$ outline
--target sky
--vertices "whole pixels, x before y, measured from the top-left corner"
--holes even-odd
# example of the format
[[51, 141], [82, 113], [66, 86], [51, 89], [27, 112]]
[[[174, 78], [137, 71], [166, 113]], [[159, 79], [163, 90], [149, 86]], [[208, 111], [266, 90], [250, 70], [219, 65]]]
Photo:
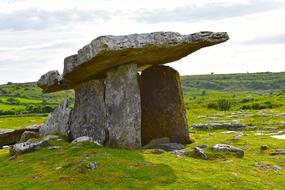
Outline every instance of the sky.
[[230, 40], [225, 43], [202, 49], [178, 61], [168, 64], [184, 75], [220, 73], [267, 72], [265, 71], [278, 72], [285, 71], [285, 0], [174, 0], [92, 0], [0, 0], [0, 84], [11, 82], [24, 82], [37, 81], [41, 75], [51, 70], [58, 70], [62, 72], [64, 58], [77, 52], [82, 47], [101, 35], [122, 35], [134, 33], [142, 33], [160, 31], [170, 31], [188, 34], [201, 31], [228, 32]]

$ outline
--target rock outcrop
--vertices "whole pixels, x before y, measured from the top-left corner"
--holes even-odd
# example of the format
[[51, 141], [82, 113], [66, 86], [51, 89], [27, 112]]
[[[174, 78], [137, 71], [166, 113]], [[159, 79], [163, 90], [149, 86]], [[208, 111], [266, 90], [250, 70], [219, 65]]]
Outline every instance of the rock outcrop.
[[77, 86], [75, 89], [75, 103], [74, 110], [72, 114], [70, 128], [72, 139], [74, 139], [83, 136], [87, 136], [92, 138], [102, 144], [104, 144], [106, 136], [105, 132], [107, 123], [106, 118], [105, 93], [105, 85], [103, 80], [91, 80]]
[[[227, 41], [229, 38], [226, 32], [200, 32], [188, 35], [171, 32], [156, 32], [144, 34], [134, 34], [122, 36], [101, 36], [79, 50], [77, 54], [65, 58], [63, 75], [56, 71], [51, 71], [41, 77], [37, 85], [42, 88], [44, 92], [52, 92], [69, 89], [75, 89], [75, 107], [73, 112], [69, 109], [66, 101], [61, 104], [54, 112], [50, 114], [46, 122], [40, 130], [40, 134], [44, 135], [56, 133], [71, 137], [71, 140], [84, 135], [101, 144], [113, 147], [132, 149], [141, 147], [143, 137], [143, 145], [156, 138], [166, 137], [170, 139], [170, 144], [159, 144], [165, 149], [179, 149], [182, 145], [190, 142], [187, 124], [186, 114], [180, 80], [178, 72], [171, 68], [160, 65], [178, 60], [202, 48]], [[138, 71], [143, 71], [138, 84]]]
[[40, 127], [39, 132], [41, 136], [43, 136], [51, 134], [60, 134], [64, 136], [69, 136], [70, 134], [69, 124], [70, 120], [71, 109], [69, 108], [67, 100], [64, 100], [64, 101], [60, 103], [58, 107], [51, 113], [49, 115], [47, 119], [44, 124]]
[[90, 43], [79, 50], [77, 54], [65, 58], [64, 65], [64, 72], [62, 78], [62, 80], [58, 74], [43, 76], [38, 83], [44, 92], [52, 92], [60, 90], [64, 85], [64, 89], [69, 89], [73, 88], [84, 81], [100, 77], [106, 73], [109, 70], [123, 64], [130, 63], [136, 64], [142, 70], [148, 66], [156, 64], [163, 64], [175, 61], [180, 59], [202, 48], [218, 44], [227, 41], [229, 38], [226, 32], [213, 32], [205, 31], [187, 35], [183, 35], [173, 32], [159, 32], [140, 34], [135, 34], [120, 36], [102, 36], [97, 38]]
[[107, 124], [108, 134], [107, 145], [114, 147], [129, 148], [141, 148], [141, 108], [140, 91], [137, 76], [137, 66], [134, 64], [119, 66], [118, 68], [107, 73], [106, 83], [105, 100], [107, 111]]
[[171, 142], [186, 144], [190, 142], [187, 123], [186, 111], [184, 103], [183, 95], [179, 73], [175, 70], [167, 66], [157, 65], [158, 66], [153, 66], [143, 71], [140, 77], [140, 84], [142, 107], [142, 143], [146, 144], [153, 139], [165, 137], [169, 138]]
[[14, 130], [0, 130], [0, 147], [7, 145], [11, 145], [16, 143], [20, 141], [22, 134], [27, 131], [32, 132], [33, 132], [37, 133], [39, 130], [39, 126], [37, 125], [33, 125], [25, 128]]

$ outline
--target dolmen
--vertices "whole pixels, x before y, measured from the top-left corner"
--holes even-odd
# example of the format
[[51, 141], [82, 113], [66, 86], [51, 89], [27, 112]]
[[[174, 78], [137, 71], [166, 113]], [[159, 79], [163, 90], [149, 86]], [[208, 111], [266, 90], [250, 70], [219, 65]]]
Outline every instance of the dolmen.
[[56, 133], [67, 136], [72, 140], [84, 136], [90, 137], [95, 141], [103, 145], [118, 148], [137, 149], [154, 139], [168, 137], [171, 143], [177, 143], [186, 144], [191, 142], [189, 137], [186, 111], [183, 99], [183, 95], [179, 73], [174, 69], [164, 64], [176, 61], [202, 48], [218, 44], [227, 41], [230, 37], [224, 32], [210, 32], [206, 31], [187, 35], [171, 32], [159, 32], [118, 36], [101, 36], [79, 50], [77, 54], [64, 58], [64, 69], [62, 75], [57, 71], [49, 71], [40, 78], [37, 84], [46, 93], [71, 89], [75, 89], [75, 103], [73, 111], [68, 106], [67, 101], [62, 102], [56, 110], [50, 114], [46, 122], [40, 129], [40, 134], [45, 135]]

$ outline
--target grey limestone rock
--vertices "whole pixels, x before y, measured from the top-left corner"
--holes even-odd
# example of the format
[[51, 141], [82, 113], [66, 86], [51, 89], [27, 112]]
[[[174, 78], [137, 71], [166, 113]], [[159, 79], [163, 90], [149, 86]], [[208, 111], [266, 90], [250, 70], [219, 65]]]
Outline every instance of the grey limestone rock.
[[168, 151], [181, 150], [185, 148], [185, 146], [181, 144], [177, 143], [165, 143], [161, 144], [158, 144], [154, 147], [157, 149], [162, 149], [166, 151]]
[[36, 149], [38, 149], [42, 147], [47, 145], [48, 144], [47, 141], [39, 141], [37, 142], [26, 142], [13, 145], [10, 150], [10, 154], [14, 155], [15, 154], [20, 154], [30, 152]]
[[[133, 34], [121, 36], [101, 36], [95, 39], [89, 44], [80, 49], [77, 54], [67, 57], [64, 61], [64, 67], [63, 80], [57, 79], [59, 75], [54, 75], [57, 77], [43, 77], [46, 76], [52, 76], [50, 75], [45, 75], [41, 78], [48, 82], [39, 82], [39, 86], [43, 89], [44, 92], [51, 92], [61, 90], [63, 85], [65, 89], [73, 88], [78, 84], [82, 82], [101, 75], [105, 73], [112, 68], [128, 63], [133, 63], [138, 65], [138, 68], [142, 69], [148, 66], [156, 64], [163, 64], [175, 61], [180, 59], [202, 48], [218, 44], [227, 41], [230, 37], [224, 32], [215, 32], [204, 31], [187, 35], [183, 35], [173, 32], [158, 32], [138, 34]], [[60, 85], [56, 85], [59, 81]]]
[[72, 138], [73, 139], [84, 136], [90, 137], [101, 144], [105, 143], [106, 136], [105, 132], [106, 132], [107, 119], [106, 116], [105, 95], [105, 85], [103, 80], [91, 80], [77, 86], [75, 89], [75, 104], [71, 119], [70, 129]]
[[179, 74], [177, 71], [170, 67], [162, 65], [157, 65], [149, 68], [143, 71], [140, 77], [140, 84], [142, 107], [142, 143], [146, 144], [152, 140], [158, 138], [167, 137], [171, 140], [169, 142], [186, 144], [191, 142], [189, 136], [187, 121], [186, 111], [184, 103], [183, 94]]
[[194, 154], [201, 158], [206, 160], [207, 158], [208, 160], [208, 157], [201, 148], [197, 147], [195, 147], [194, 150]]
[[52, 70], [41, 76], [42, 77], [38, 80], [37, 85], [41, 88], [42, 88], [44, 92], [50, 90], [48, 89], [53, 89], [53, 91], [57, 91], [64, 90], [63, 81], [62, 77], [57, 70]]
[[30, 139], [33, 138], [37, 138], [38, 137], [38, 133], [31, 131], [25, 131], [21, 136], [21, 138], [19, 142], [25, 142]]
[[232, 152], [236, 153], [239, 157], [243, 157], [244, 155], [244, 151], [240, 149], [233, 146], [232, 146], [225, 144], [217, 144], [213, 146], [213, 150], [216, 151], [231, 152]]
[[15, 144], [15, 143], [19, 142], [23, 133], [27, 131], [33, 132], [37, 133], [39, 130], [39, 126], [37, 125], [33, 125], [31, 126], [27, 126], [29, 127], [13, 130], [1, 130], [0, 133], [0, 147], [7, 145]]
[[69, 125], [70, 119], [71, 109], [69, 108], [67, 100], [64, 100], [64, 101], [60, 103], [58, 107], [52, 112], [49, 115], [47, 119], [44, 124], [40, 127], [39, 132], [41, 136], [44, 136], [52, 134], [58, 134], [69, 137], [70, 133]]
[[138, 83], [137, 74], [137, 66], [134, 64], [127, 65], [123, 65], [107, 73], [106, 84], [105, 96], [105, 100], [107, 112], [107, 128], [106, 135], [107, 137], [106, 144], [112, 147], [127, 148], [127, 149], [140, 148], [141, 146], [141, 108], [140, 91]]

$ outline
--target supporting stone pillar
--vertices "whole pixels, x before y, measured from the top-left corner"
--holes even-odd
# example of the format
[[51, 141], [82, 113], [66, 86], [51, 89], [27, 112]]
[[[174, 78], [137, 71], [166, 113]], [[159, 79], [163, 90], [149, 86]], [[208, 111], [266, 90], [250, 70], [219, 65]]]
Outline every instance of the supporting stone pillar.
[[83, 136], [87, 136], [91, 137], [99, 143], [104, 144], [106, 139], [106, 133], [105, 135], [106, 127], [106, 110], [104, 98], [105, 94], [105, 86], [103, 80], [91, 80], [86, 82], [82, 83], [75, 88], [75, 104], [73, 113], [72, 113], [70, 129], [71, 131], [72, 139]]
[[147, 144], [150, 140], [158, 138], [167, 137], [169, 138], [171, 142], [181, 143], [185, 144], [190, 143], [187, 122], [186, 112], [183, 97], [183, 95], [179, 73], [175, 70], [167, 66], [157, 65], [149, 68], [143, 71], [140, 77], [140, 85], [142, 108], [142, 143]]
[[119, 67], [108, 72], [107, 73], [106, 83], [105, 100], [107, 111], [107, 118], [108, 136], [109, 138], [107, 144], [112, 147], [129, 148], [127, 149], [140, 148], [141, 146], [141, 106], [140, 93], [137, 76], [137, 64], [130, 64], [128, 65], [123, 65]]

